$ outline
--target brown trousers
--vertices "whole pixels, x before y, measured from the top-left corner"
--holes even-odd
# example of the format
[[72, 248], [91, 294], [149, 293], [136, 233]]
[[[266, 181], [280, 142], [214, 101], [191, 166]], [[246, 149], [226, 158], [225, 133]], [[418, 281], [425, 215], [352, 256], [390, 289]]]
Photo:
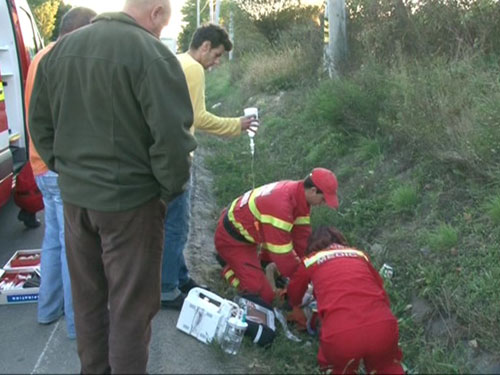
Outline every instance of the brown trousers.
[[104, 212], [87, 209], [64, 203], [66, 252], [71, 279], [78, 351], [82, 374], [127, 373], [141, 374], [146, 372], [151, 334], [151, 322], [160, 307], [161, 260], [163, 251], [165, 207], [164, 203], [157, 198], [137, 208], [121, 212]]

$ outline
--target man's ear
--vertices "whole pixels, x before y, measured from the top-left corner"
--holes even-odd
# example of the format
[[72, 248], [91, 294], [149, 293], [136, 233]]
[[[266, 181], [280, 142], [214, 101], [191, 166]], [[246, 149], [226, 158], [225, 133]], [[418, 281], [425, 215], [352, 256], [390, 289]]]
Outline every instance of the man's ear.
[[[163, 19], [165, 17], [165, 13], [168, 13], [168, 9], [163, 5], [162, 4], [158, 4], [152, 9], [151, 16], [153, 21], [155, 21], [159, 19]], [[167, 15], [168, 19], [169, 21], [170, 19], [170, 14]]]
[[203, 52], [207, 52], [210, 51], [211, 47], [211, 42], [207, 40], [205, 41], [204, 41], [200, 47]]
[[155, 6], [154, 6], [151, 12], [151, 17], [154, 21], [162, 11], [162, 7], [161, 5], [157, 5]]

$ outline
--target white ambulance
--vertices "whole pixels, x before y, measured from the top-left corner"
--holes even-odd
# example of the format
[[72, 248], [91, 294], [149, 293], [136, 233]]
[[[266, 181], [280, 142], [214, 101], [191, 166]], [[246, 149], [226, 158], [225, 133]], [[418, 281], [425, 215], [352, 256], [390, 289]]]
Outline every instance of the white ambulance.
[[0, 207], [9, 200], [15, 181], [15, 176], [28, 160], [28, 139], [26, 135], [26, 125], [24, 99], [24, 86], [29, 64], [34, 55], [43, 47], [43, 42], [37, 29], [35, 21], [26, 0], [0, 0]]

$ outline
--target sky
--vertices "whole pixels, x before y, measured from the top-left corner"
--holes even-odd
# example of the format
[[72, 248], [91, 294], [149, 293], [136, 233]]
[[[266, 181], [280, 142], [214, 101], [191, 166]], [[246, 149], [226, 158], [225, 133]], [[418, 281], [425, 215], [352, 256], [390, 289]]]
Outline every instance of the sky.
[[[64, 2], [73, 6], [84, 6], [92, 9], [99, 13], [113, 11], [119, 11], [123, 9], [124, 0], [64, 0]], [[169, 37], [177, 39], [177, 35], [181, 30], [182, 25], [181, 24], [182, 18], [181, 9], [185, 0], [171, 0], [172, 10], [172, 16], [169, 25], [162, 31], [162, 36]]]

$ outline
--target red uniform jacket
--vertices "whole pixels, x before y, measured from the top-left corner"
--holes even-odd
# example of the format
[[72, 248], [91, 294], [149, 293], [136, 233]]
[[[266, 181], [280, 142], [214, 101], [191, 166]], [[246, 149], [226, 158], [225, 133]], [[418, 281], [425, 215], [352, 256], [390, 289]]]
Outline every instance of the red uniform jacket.
[[[288, 286], [287, 292], [290, 304], [294, 306], [300, 305], [305, 292], [311, 280], [318, 307], [318, 313], [322, 321], [329, 319], [328, 324], [322, 327], [322, 337], [325, 338], [336, 333], [387, 320], [395, 319], [390, 309], [390, 303], [383, 286], [383, 280], [371, 264], [366, 254], [358, 250], [338, 245], [333, 245], [324, 250], [312, 253], [303, 259], [297, 271], [292, 277]], [[323, 332], [324, 328], [329, 332]]]
[[236, 229], [249, 243], [261, 245], [263, 251], [268, 251], [271, 261], [275, 262], [280, 273], [287, 278], [296, 270], [300, 262], [297, 256], [303, 256], [311, 230], [310, 225], [310, 208], [306, 200], [303, 181], [281, 181], [259, 187], [250, 191], [233, 201], [228, 210], [228, 218]]

